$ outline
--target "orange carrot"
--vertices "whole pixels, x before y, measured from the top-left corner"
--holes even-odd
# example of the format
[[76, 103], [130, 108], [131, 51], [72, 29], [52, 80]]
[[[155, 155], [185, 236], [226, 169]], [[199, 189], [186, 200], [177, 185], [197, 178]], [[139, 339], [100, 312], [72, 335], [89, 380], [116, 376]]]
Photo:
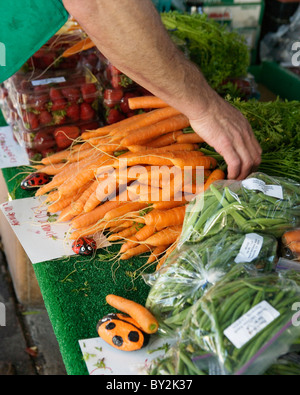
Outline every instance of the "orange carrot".
[[112, 228], [115, 228], [119, 226], [123, 226], [124, 222], [123, 220], [121, 221], [115, 221], [107, 222], [102, 220], [102, 221], [94, 223], [93, 225], [90, 225], [86, 227], [81, 228], [75, 231], [69, 236], [70, 240], [75, 240], [81, 237], [88, 236], [92, 236], [100, 231], [103, 232]]
[[146, 240], [145, 239], [145, 243], [151, 245], [155, 246], [159, 246], [167, 244], [172, 244], [177, 240], [178, 236], [180, 236], [182, 230], [182, 226], [180, 225], [176, 225], [178, 226], [171, 226], [167, 228], [165, 228], [159, 231]]
[[152, 263], [160, 259], [162, 254], [167, 250], [169, 246], [167, 245], [161, 245], [163, 246], [158, 246], [154, 248], [152, 252], [147, 261], [147, 265], [148, 264]]
[[89, 37], [86, 38], [73, 45], [63, 52], [62, 57], [66, 58], [74, 55], [83, 51], [85, 51], [94, 47], [95, 47], [95, 45]]
[[176, 200], [172, 200], [164, 202], [157, 202], [153, 203], [153, 208], [159, 210], [167, 210], [184, 205], [188, 202], [184, 197], [185, 196], [181, 196], [181, 199], [177, 201]]
[[73, 219], [75, 215], [74, 215], [72, 207], [72, 203], [62, 210], [56, 222], [67, 222]]
[[158, 230], [171, 226], [182, 225], [185, 217], [186, 206], [179, 206], [181, 207], [176, 207], [168, 210], [162, 211], [153, 210], [153, 211], [145, 215], [145, 221], [146, 225], [155, 227]]
[[285, 245], [289, 245], [291, 242], [295, 242], [300, 241], [300, 229], [292, 229], [294, 230], [286, 231], [283, 235], [282, 240]]
[[165, 254], [159, 261], [158, 265], [156, 267], [156, 271], [160, 270], [161, 268], [165, 263], [167, 259], [170, 255], [176, 248], [178, 243], [178, 238], [173, 244], [173, 245], [169, 247]]
[[153, 247], [149, 246], [148, 246], [145, 244], [141, 244], [128, 250], [124, 253], [121, 255], [120, 260], [127, 260], [135, 256], [137, 256], [147, 252], [150, 252]]
[[292, 241], [288, 246], [289, 249], [294, 253], [299, 254], [300, 252], [300, 241]]
[[205, 141], [196, 133], [184, 133], [176, 137], [177, 142], [181, 144], [185, 144], [190, 143], [194, 144], [195, 143], [202, 143]]
[[189, 121], [187, 117], [181, 114], [176, 115], [150, 125], [130, 132], [127, 137], [124, 137], [121, 141], [121, 145], [126, 147], [137, 144], [137, 143], [141, 144], [141, 142], [147, 140], [156, 138], [164, 134], [177, 131], [189, 126]]
[[110, 241], [116, 241], [120, 240], [125, 239], [132, 236], [136, 234], [138, 229], [137, 224], [134, 224], [133, 226], [126, 228], [125, 229], [111, 235], [107, 238], [109, 242]]
[[86, 203], [91, 195], [96, 189], [98, 185], [98, 182], [96, 181], [91, 181], [91, 183], [90, 185], [82, 194], [72, 205], [72, 212], [74, 215], [74, 217], [77, 216], [83, 212], [84, 210], [85, 203]]
[[127, 314], [135, 320], [139, 324], [143, 331], [149, 334], [156, 333], [159, 325], [156, 319], [148, 309], [141, 305], [133, 301], [126, 299], [122, 297], [111, 294], [106, 296], [106, 301], [109, 305], [122, 312]]
[[127, 240], [122, 246], [120, 250], [121, 255], [122, 254], [126, 252], [130, 249], [134, 248], [140, 244], [136, 238], [134, 234], [133, 236], [127, 239]]
[[135, 237], [139, 242], [144, 241], [150, 237], [152, 235], [153, 235], [156, 230], [155, 226], [149, 225], [145, 225], [147, 226], [144, 226], [140, 229], [139, 229], [135, 235]]
[[225, 173], [220, 169], [218, 168], [211, 172], [211, 173], [208, 177], [204, 185], [205, 186], [200, 187], [197, 189], [197, 193], [200, 193], [205, 191], [209, 188], [212, 183], [216, 181], [225, 179]]
[[137, 97], [129, 98], [128, 101], [129, 107], [131, 110], [142, 109], [146, 109], [163, 108], [168, 106], [169, 105], [159, 98], [154, 96], [140, 96], [142, 97]]
[[172, 107], [164, 107], [166, 108], [157, 109], [144, 114], [140, 114], [140, 117], [138, 118], [131, 117], [132, 123], [128, 123], [128, 125], [121, 127], [110, 133], [113, 140], [121, 137], [125, 137], [132, 133], [132, 132], [159, 122], [174, 116], [182, 113]]
[[63, 170], [66, 168], [67, 164], [65, 163], [56, 163], [58, 164], [53, 164], [45, 166], [41, 169], [38, 171], [40, 171], [51, 176], [57, 175], [58, 174]]
[[107, 213], [111, 210], [115, 208], [125, 204], [124, 202], [114, 201], [107, 201], [90, 212], [82, 215], [77, 218], [74, 219], [71, 223], [73, 229], [78, 229], [89, 226], [94, 224], [100, 220], [102, 220], [106, 214]]
[[139, 202], [128, 202], [128, 203], [114, 209], [110, 211], [104, 216], [104, 220], [108, 221], [112, 220], [116, 218], [122, 218], [125, 216], [133, 216], [138, 215], [138, 211], [143, 209], [148, 206], [147, 205], [143, 203]]
[[130, 152], [135, 152], [135, 153], [143, 151], [144, 152], [150, 151], [154, 153], [160, 153], [176, 151], [193, 151], [197, 149], [197, 146], [194, 144], [179, 144], [175, 143], [167, 146], [165, 146], [158, 148], [154, 148], [150, 146], [145, 146], [137, 145], [129, 146], [127, 147]]
[[150, 147], [157, 148], [158, 148], [176, 143], [177, 141], [177, 137], [184, 133], [181, 131], [174, 131], [176, 132], [171, 132], [163, 135], [153, 140], [152, 138], [151, 141], [147, 142], [147, 145], [145, 142], [142, 144], [145, 144]]

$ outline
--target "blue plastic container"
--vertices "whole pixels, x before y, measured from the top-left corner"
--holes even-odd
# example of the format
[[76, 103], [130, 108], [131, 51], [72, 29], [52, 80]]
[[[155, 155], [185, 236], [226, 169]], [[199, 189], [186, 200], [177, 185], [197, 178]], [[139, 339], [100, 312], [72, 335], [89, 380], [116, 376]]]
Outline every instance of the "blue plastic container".
[[152, 0], [154, 4], [159, 12], [166, 12], [170, 11], [171, 6], [172, 4], [172, 0]]

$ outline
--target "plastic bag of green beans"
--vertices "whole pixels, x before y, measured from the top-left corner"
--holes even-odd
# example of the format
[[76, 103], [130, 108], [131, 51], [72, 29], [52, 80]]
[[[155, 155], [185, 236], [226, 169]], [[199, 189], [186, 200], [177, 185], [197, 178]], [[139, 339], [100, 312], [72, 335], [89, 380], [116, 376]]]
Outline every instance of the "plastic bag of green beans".
[[162, 357], [157, 358], [151, 361], [147, 374], [152, 375], [174, 375], [178, 376], [183, 375], [201, 375], [205, 376], [219, 371], [218, 361], [215, 356], [204, 351], [197, 346], [195, 347], [190, 344], [185, 344], [181, 342], [178, 342], [171, 346], [167, 353]]
[[286, 271], [282, 273], [259, 274], [251, 273], [242, 265], [237, 265], [215, 285], [194, 305], [185, 321], [184, 326], [181, 332], [182, 341], [188, 341], [217, 356], [223, 374], [232, 375], [259, 375], [265, 372], [279, 356], [286, 354], [293, 343], [300, 335], [300, 313], [297, 309], [300, 299], [300, 272]]
[[256, 232], [263, 232], [273, 235], [278, 238], [281, 237], [285, 230], [295, 227], [300, 224], [300, 185], [292, 180], [276, 177], [271, 177], [263, 173], [252, 173], [248, 178], [242, 181], [227, 180], [214, 182], [206, 192], [199, 195], [192, 201], [188, 205], [181, 238], [179, 244], [181, 245], [185, 242], [199, 242], [205, 238], [217, 234], [224, 229], [231, 229], [238, 230], [245, 233]]
[[257, 233], [245, 234], [229, 231], [224, 231], [193, 245], [185, 244], [170, 256], [166, 265], [156, 274], [156, 279], [153, 283], [153, 275], [149, 274], [144, 276], [146, 282], [152, 284], [146, 303], [147, 308], [156, 316], [160, 325], [160, 332], [165, 335], [174, 336], [177, 329], [180, 329], [183, 322], [190, 309], [203, 294], [214, 284], [218, 281], [234, 266], [242, 262], [253, 265], [257, 270], [268, 272], [274, 270], [277, 260], [277, 240], [272, 236]]

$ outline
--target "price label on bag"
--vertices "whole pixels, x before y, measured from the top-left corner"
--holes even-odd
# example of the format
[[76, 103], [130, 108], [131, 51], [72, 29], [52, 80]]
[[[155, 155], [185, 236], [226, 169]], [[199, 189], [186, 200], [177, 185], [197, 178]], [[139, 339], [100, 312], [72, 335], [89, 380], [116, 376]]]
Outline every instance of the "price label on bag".
[[235, 259], [235, 263], [247, 262], [248, 263], [252, 262], [253, 260], [257, 258], [261, 250], [263, 243], [263, 237], [255, 233], [248, 233], [250, 234], [246, 234], [242, 245], [238, 254]]
[[263, 181], [259, 179], [254, 178], [250, 178], [242, 181], [242, 186], [247, 189], [260, 191], [266, 195], [272, 197], [277, 198], [281, 200], [283, 199], [283, 190], [281, 186], [279, 185], [268, 185]]
[[237, 320], [224, 331], [224, 335], [230, 340], [237, 349], [241, 348], [257, 334], [264, 329], [278, 317], [280, 316], [280, 313], [275, 309], [266, 301], [263, 301], [251, 309]]

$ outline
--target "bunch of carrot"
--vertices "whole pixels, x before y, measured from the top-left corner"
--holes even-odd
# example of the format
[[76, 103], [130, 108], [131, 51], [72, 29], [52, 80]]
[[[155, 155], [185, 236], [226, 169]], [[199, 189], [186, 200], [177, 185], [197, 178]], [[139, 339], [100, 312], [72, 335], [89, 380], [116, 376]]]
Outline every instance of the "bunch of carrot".
[[[130, 118], [125, 119], [115, 124], [104, 126], [99, 129], [85, 132], [71, 147], [43, 159], [41, 164], [34, 166], [37, 170], [53, 176], [51, 182], [37, 189], [36, 196], [47, 195], [46, 200], [49, 213], [57, 215], [57, 222], [70, 222], [70, 239], [75, 240], [84, 236], [93, 236], [99, 232], [109, 231], [108, 241], [121, 242], [120, 259], [124, 260], [139, 255], [150, 252], [148, 263], [158, 262], [158, 268], [162, 264], [175, 247], [181, 233], [188, 197], [207, 189], [213, 181], [225, 178], [225, 174], [219, 169], [214, 158], [205, 155], [198, 149], [203, 140], [191, 129], [188, 118], [153, 95], [129, 99], [129, 106], [133, 109], [148, 110]], [[193, 175], [188, 184], [188, 192], [184, 180], [185, 166], [189, 166]], [[195, 181], [198, 167], [204, 167], [204, 178], [201, 185]], [[166, 182], [164, 178], [164, 172], [173, 168], [177, 169]], [[161, 170], [160, 177], [154, 177]], [[185, 133], [188, 127], [190, 133]]]

